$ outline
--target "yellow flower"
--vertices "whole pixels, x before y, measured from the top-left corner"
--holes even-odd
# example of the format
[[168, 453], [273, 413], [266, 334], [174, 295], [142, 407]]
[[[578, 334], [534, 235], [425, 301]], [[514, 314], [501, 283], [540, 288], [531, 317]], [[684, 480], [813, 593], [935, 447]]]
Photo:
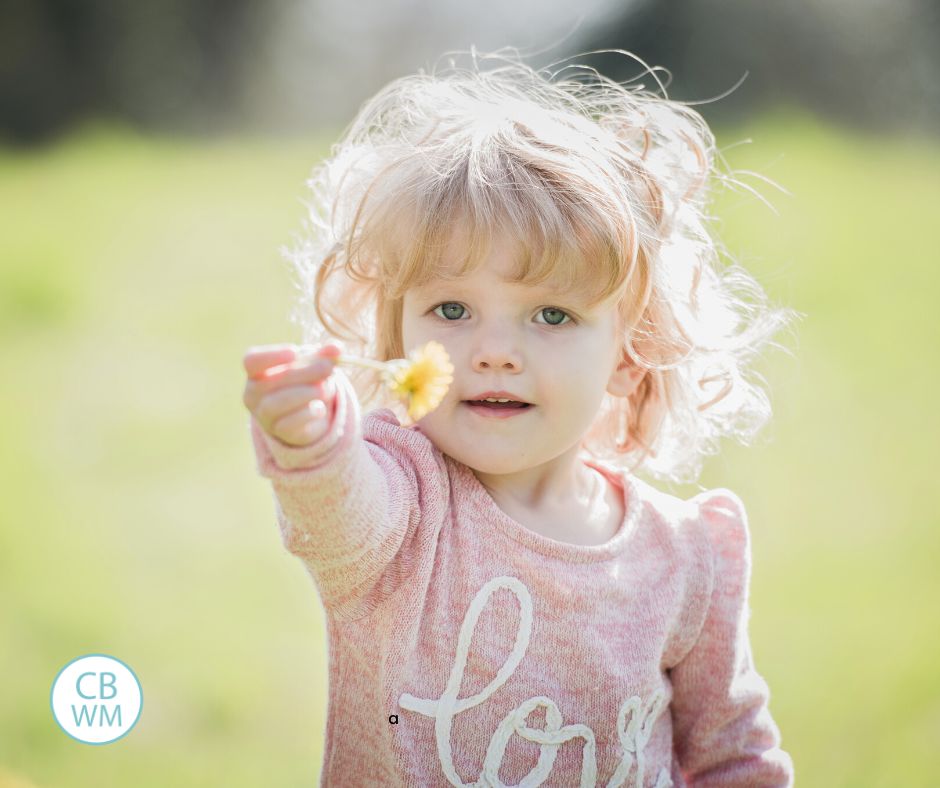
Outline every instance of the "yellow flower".
[[422, 347], [411, 352], [408, 359], [398, 359], [387, 363], [387, 368], [383, 376], [392, 393], [406, 405], [409, 417], [414, 423], [437, 407], [443, 399], [453, 379], [453, 367], [443, 346], [432, 340]]
[[443, 399], [453, 379], [453, 368], [445, 348], [437, 341], [430, 341], [420, 348], [413, 350], [406, 359], [396, 359], [384, 362], [350, 355], [343, 353], [336, 357], [336, 364], [354, 365], [379, 371], [385, 383], [396, 397], [406, 406], [408, 416], [412, 424], [436, 408]]

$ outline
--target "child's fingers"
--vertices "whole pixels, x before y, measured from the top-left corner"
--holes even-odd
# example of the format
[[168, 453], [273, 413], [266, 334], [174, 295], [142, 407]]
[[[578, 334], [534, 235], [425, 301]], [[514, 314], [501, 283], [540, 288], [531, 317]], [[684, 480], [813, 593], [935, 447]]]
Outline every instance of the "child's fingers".
[[[331, 411], [336, 395], [336, 385], [330, 377], [338, 356], [343, 350], [341, 343], [331, 341], [317, 351], [314, 360], [296, 363], [298, 347], [292, 345], [262, 346], [249, 349], [244, 358], [247, 379], [243, 395], [243, 404], [258, 420], [265, 432], [288, 442], [296, 442], [305, 437], [304, 425], [294, 428], [289, 435], [277, 435], [275, 425], [288, 413], [308, 405], [318, 411]], [[312, 400], [319, 400], [321, 405], [311, 405]]]
[[315, 400], [322, 402], [326, 395], [323, 384], [313, 384], [315, 385], [293, 386], [273, 392], [262, 398], [254, 412], [260, 424], [268, 431], [284, 416]]
[[243, 397], [243, 402], [249, 410], [254, 411], [259, 405], [262, 399], [275, 391], [285, 388], [301, 385], [311, 385], [327, 380], [326, 391], [331, 392], [335, 391], [335, 385], [330, 378], [334, 364], [331, 360], [323, 358], [306, 365], [294, 367], [292, 365], [274, 372], [275, 368], [266, 370], [261, 378], [249, 378], [246, 382]]
[[338, 340], [330, 340], [320, 348], [319, 354], [330, 358], [335, 359], [345, 351], [345, 346]]
[[249, 348], [242, 360], [246, 372], [249, 377], [254, 377], [262, 373], [270, 367], [292, 361], [296, 356], [296, 346], [288, 344], [266, 345]]
[[266, 367], [253, 374], [249, 373], [249, 378], [255, 380], [280, 379], [283, 374], [295, 369], [307, 368], [313, 366], [321, 359], [329, 359], [333, 364], [344, 351], [344, 346], [338, 341], [332, 340], [313, 352], [297, 353], [298, 348], [294, 348], [295, 353], [286, 363], [282, 361]]
[[265, 392], [286, 386], [317, 382], [330, 376], [336, 363], [332, 358], [319, 356], [315, 359], [301, 364], [293, 363], [276, 365], [268, 368], [255, 377], [249, 377], [249, 382], [256, 384], [262, 392]]
[[321, 400], [313, 400], [294, 411], [279, 418], [272, 427], [272, 434], [283, 442], [291, 445], [300, 446], [306, 445], [319, 439], [326, 433], [329, 427], [328, 407]]

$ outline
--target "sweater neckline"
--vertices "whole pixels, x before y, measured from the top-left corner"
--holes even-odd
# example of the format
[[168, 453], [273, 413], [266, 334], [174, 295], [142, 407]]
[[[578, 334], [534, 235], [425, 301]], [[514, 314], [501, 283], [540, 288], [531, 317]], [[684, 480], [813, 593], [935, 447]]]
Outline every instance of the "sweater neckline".
[[635, 529], [641, 508], [637, 486], [629, 473], [610, 467], [599, 461], [584, 457], [580, 458], [586, 465], [599, 471], [619, 489], [623, 497], [624, 517], [617, 531], [607, 542], [597, 545], [580, 545], [559, 541], [533, 531], [516, 520], [500, 508], [494, 499], [468, 466], [444, 455], [463, 478], [472, 511], [482, 512], [487, 521], [493, 523], [499, 531], [528, 548], [547, 556], [579, 563], [584, 563], [608, 559], [620, 553]]

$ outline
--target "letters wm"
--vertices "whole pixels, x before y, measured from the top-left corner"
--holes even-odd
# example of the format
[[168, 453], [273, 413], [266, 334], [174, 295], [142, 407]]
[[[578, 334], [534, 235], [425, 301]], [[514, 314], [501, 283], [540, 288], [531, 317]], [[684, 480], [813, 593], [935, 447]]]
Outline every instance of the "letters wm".
[[107, 744], [125, 736], [136, 724], [142, 708], [142, 689], [134, 672], [122, 661], [104, 654], [90, 654], [72, 660], [58, 674], [53, 684], [50, 699], [53, 714], [61, 729], [75, 740], [88, 744]]

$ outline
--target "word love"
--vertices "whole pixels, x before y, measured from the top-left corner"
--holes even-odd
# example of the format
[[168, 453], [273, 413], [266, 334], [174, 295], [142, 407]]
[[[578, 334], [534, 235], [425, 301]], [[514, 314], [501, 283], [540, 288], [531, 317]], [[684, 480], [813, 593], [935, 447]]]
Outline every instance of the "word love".
[[[472, 601], [460, 629], [454, 663], [443, 695], [437, 699], [423, 699], [404, 692], [399, 699], [400, 707], [435, 719], [435, 738], [441, 766], [449, 782], [462, 788], [504, 788], [498, 776], [508, 742], [514, 733], [539, 745], [539, 761], [518, 785], [538, 786], [549, 776], [561, 744], [578, 737], [584, 738], [580, 787], [596, 786], [597, 776], [595, 736], [590, 727], [583, 724], [563, 725], [562, 715], [556, 703], [548, 697], [540, 696], [530, 698], [511, 711], [501, 722], [491, 737], [480, 778], [472, 784], [463, 783], [454, 767], [450, 739], [453, 720], [456, 715], [485, 701], [509, 679], [525, 655], [531, 635], [533, 608], [530, 593], [524, 584], [515, 577], [502, 576], [494, 578], [481, 588]], [[513, 649], [491, 682], [476, 695], [465, 698], [457, 697], [463, 678], [473, 634], [482, 611], [495, 591], [506, 588], [518, 598], [521, 613]], [[646, 706], [638, 695], [625, 700], [618, 713], [617, 732], [623, 752], [622, 758], [607, 788], [620, 788], [634, 772], [633, 785], [643, 786], [645, 766], [643, 750], [665, 705], [665, 692], [659, 689]], [[546, 725], [544, 730], [527, 727], [525, 719], [540, 706], [546, 709]], [[672, 784], [668, 770], [663, 768], [656, 779], [655, 788], [671, 788]]]

